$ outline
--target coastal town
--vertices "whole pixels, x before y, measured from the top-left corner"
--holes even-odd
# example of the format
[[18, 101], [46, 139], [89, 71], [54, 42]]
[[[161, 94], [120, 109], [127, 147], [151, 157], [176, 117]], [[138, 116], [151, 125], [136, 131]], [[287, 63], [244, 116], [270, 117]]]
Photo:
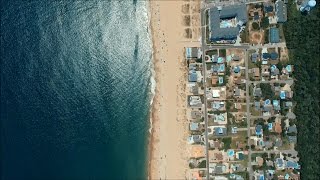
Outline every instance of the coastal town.
[[[295, 68], [291, 63], [283, 32], [283, 25], [287, 20], [287, 0], [266, 1], [217, 1], [213, 0], [201, 2], [200, 14], [201, 18], [201, 42], [197, 45], [185, 47], [185, 58], [188, 70], [186, 88], [187, 118], [189, 129], [189, 134], [187, 138], [188, 163], [189, 167], [186, 178], [194, 180], [208, 179], [217, 180], [226, 180], [230, 179], [243, 180], [300, 179], [300, 168], [298, 152], [295, 150], [297, 139], [296, 117], [293, 111], [295, 103], [292, 99], [294, 95], [293, 89], [294, 81], [292, 74]], [[304, 8], [305, 1], [297, 4], [297, 10]]]

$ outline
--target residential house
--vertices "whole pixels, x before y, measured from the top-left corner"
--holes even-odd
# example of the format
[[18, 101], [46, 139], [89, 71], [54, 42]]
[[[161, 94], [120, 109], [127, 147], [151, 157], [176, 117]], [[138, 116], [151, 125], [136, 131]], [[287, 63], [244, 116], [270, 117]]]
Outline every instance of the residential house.
[[215, 134], [215, 136], [223, 136], [227, 135], [227, 128], [225, 127], [216, 127], [214, 128]]
[[191, 93], [195, 95], [199, 94], [199, 89], [197, 85], [193, 85], [195, 86], [191, 86], [190, 89], [190, 93]]
[[253, 53], [251, 56], [251, 60], [254, 64], [255, 63], [257, 62], [259, 58], [259, 54], [257, 53]]
[[253, 70], [253, 74], [255, 78], [259, 78], [260, 76], [260, 69], [258, 68], [253, 68], [252, 72]]
[[300, 165], [296, 162], [292, 161], [286, 161], [286, 168], [291, 169], [300, 169]]
[[287, 132], [288, 134], [295, 133], [296, 135], [297, 131], [296, 125], [291, 125], [293, 126], [289, 126], [287, 130]]
[[213, 172], [216, 174], [222, 174], [227, 172], [227, 168], [226, 165], [222, 164], [217, 164], [214, 168]]
[[189, 77], [188, 75], [189, 79], [188, 77], [189, 82], [197, 82], [197, 77], [198, 79], [197, 74], [195, 71], [190, 71], [189, 73]]
[[288, 102], [285, 102], [285, 107], [287, 108], [291, 108], [293, 105], [294, 104], [290, 101], [286, 101]]
[[218, 82], [218, 76], [212, 75], [211, 78], [211, 82], [213, 86], [216, 86]]
[[259, 101], [255, 101], [254, 104], [256, 110], [260, 110], [261, 108], [261, 103]]
[[269, 67], [270, 66], [262, 66], [262, 71], [261, 72], [262, 76], [270, 76]]
[[285, 163], [283, 159], [281, 158], [277, 158], [275, 161], [275, 165], [277, 170], [281, 170], [285, 169]]
[[233, 72], [237, 74], [238, 74], [242, 71], [241, 70], [240, 66], [236, 66], [233, 68]]
[[289, 143], [293, 143], [293, 144], [297, 143], [297, 136], [288, 136], [288, 139]]
[[256, 97], [261, 97], [262, 96], [262, 92], [261, 88], [254, 88], [253, 95]]
[[222, 113], [220, 114], [214, 114], [213, 119], [215, 123], [222, 124], [227, 124], [227, 113]]
[[189, 99], [189, 105], [192, 107], [201, 107], [202, 105], [201, 97], [199, 96], [190, 96]]
[[223, 147], [223, 143], [218, 140], [210, 140], [209, 138], [208, 143], [209, 141], [209, 147], [213, 149], [219, 149]]
[[274, 78], [277, 79], [279, 74], [280, 74], [280, 72], [278, 68], [276, 67], [278, 66], [272, 65], [270, 69], [271, 71], [271, 78], [274, 79]]
[[199, 111], [191, 111], [191, 118], [194, 119], [200, 119], [202, 117], [202, 113]]
[[193, 135], [189, 136], [187, 140], [189, 144], [197, 144], [202, 142], [201, 139], [201, 135]]
[[220, 111], [225, 110], [225, 102], [223, 101], [213, 101], [211, 104], [213, 110], [216, 111]]
[[273, 109], [277, 111], [280, 111], [281, 110], [280, 106], [280, 102], [278, 100], [274, 100], [272, 101], [273, 107]]
[[195, 47], [187, 47], [185, 48], [186, 54], [186, 59], [200, 58], [201, 57], [201, 53], [199, 48]]
[[191, 122], [189, 125], [190, 132], [191, 131], [199, 131], [200, 130], [199, 125], [199, 123]]
[[273, 60], [277, 60], [278, 58], [278, 54], [275, 52], [271, 52], [270, 55], [270, 59]]
[[239, 97], [241, 96], [241, 88], [240, 90], [237, 86], [234, 90], [234, 96]]
[[262, 136], [263, 134], [263, 132], [262, 125], [257, 125], [256, 128], [255, 132], [257, 136]]

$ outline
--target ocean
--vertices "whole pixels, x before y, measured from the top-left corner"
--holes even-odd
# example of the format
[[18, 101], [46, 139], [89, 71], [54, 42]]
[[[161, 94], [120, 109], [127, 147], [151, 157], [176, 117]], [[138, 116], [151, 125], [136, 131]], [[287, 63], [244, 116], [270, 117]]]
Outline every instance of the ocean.
[[153, 82], [152, 77], [152, 43], [150, 34], [147, 1], [109, 1], [103, 0], [75, 1], [71, 0], [51, 1], [32, 1], [1, 1], [1, 180], [46, 180], [55, 179], [59, 180], [118, 179], [147, 179], [147, 160], [148, 148], [150, 103], [152, 99]]

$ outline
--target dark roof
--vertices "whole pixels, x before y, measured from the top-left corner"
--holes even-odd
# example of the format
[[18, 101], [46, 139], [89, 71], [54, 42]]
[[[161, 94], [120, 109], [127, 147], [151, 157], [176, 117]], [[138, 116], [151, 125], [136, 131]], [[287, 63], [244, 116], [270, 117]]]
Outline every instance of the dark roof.
[[280, 42], [280, 40], [279, 29], [274, 27], [273, 27], [271, 28], [270, 29], [270, 42], [272, 43], [276, 43]]
[[270, 57], [272, 60], [276, 60], [278, 58], [278, 54], [276, 52], [272, 52], [271, 54], [270, 52]]
[[276, 15], [278, 19], [277, 22], [282, 23], [286, 22], [287, 20], [287, 8], [285, 3], [281, 0], [277, 0], [275, 4], [276, 4]]
[[263, 53], [262, 55], [263, 59], [269, 59], [270, 58], [270, 54], [268, 53]]
[[271, 12], [273, 11], [273, 6], [269, 5], [264, 7], [265, 12], [268, 12], [266, 13]]
[[[217, 7], [215, 7], [211, 8], [209, 12], [210, 30], [211, 31], [210, 35], [210, 39], [211, 41], [224, 40], [233, 40], [238, 36], [240, 28], [239, 26], [244, 24], [246, 23], [248, 18], [247, 15], [246, 11], [246, 7], [245, 3], [240, 5], [236, 5], [228, 6], [224, 7], [219, 11]], [[226, 28], [220, 28], [220, 20], [223, 19], [234, 18], [232, 17], [236, 17], [239, 22], [240, 25], [236, 27]]]
[[259, 13], [258, 12], [254, 12], [254, 20], [258, 20], [259, 18]]

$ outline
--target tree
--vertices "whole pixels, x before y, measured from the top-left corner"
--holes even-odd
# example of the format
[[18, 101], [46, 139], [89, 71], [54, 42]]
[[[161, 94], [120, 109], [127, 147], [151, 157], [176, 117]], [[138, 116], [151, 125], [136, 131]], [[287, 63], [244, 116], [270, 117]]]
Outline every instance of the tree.
[[259, 24], [257, 22], [253, 22], [252, 24], [252, 28], [255, 30], [259, 30], [260, 28]]
[[261, 22], [261, 26], [264, 30], [265, 29], [269, 27], [269, 21], [268, 17], [264, 17], [265, 18], [262, 18]]
[[255, 145], [252, 144], [251, 147], [252, 150], [255, 150]]
[[273, 90], [272, 89], [271, 85], [267, 83], [263, 83], [259, 85], [261, 86], [260, 87], [264, 98], [267, 99], [272, 99], [275, 95]]

